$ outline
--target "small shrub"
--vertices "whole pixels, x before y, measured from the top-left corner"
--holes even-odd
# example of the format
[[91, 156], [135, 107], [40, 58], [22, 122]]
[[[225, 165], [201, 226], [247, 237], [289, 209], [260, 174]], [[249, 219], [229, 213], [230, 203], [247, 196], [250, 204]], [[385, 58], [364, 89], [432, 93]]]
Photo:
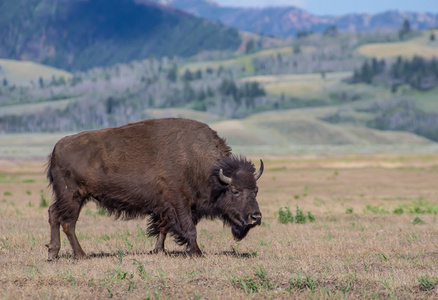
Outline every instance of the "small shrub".
[[12, 193], [8, 191], [5, 191], [4, 194], [4, 196], [12, 196]]
[[418, 216], [417, 216], [411, 220], [411, 223], [414, 225], [421, 225], [427, 223], [423, 220]]
[[49, 206], [48, 201], [47, 201], [43, 192], [44, 191], [41, 191], [40, 198], [40, 208], [44, 208]]
[[293, 223], [294, 221], [294, 217], [288, 206], [286, 206], [284, 211], [282, 207], [279, 208], [279, 216], [278, 218], [280, 223], [286, 224], [287, 223]]
[[347, 214], [352, 214], [353, 212], [353, 208], [352, 207], [348, 207], [345, 212]]
[[311, 211], [308, 211], [306, 216], [301, 208], [297, 205], [296, 208], [296, 213], [295, 217], [288, 206], [286, 206], [283, 211], [282, 207], [279, 208], [279, 213], [278, 218], [279, 222], [284, 224], [289, 223], [296, 223], [303, 224], [307, 222], [308, 221], [313, 223], [316, 219], [314, 215], [313, 215]]
[[307, 222], [307, 219], [305, 215], [304, 214], [303, 210], [297, 205], [296, 207], [296, 211], [295, 222], [298, 223], [303, 224]]
[[308, 211], [308, 215], [307, 217], [310, 223], [311, 222], [315, 222], [316, 220], [315, 216], [310, 212], [312, 211]]
[[404, 211], [402, 207], [396, 207], [393, 211], [394, 214], [396, 214], [400, 215], [404, 213]]

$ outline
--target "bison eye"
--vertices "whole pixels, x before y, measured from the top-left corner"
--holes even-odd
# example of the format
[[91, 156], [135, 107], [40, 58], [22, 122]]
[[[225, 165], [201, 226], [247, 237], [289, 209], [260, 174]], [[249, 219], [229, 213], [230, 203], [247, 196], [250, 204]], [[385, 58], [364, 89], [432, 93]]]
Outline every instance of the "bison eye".
[[234, 196], [238, 196], [239, 195], [239, 191], [238, 190], [233, 188], [232, 191], [232, 192]]

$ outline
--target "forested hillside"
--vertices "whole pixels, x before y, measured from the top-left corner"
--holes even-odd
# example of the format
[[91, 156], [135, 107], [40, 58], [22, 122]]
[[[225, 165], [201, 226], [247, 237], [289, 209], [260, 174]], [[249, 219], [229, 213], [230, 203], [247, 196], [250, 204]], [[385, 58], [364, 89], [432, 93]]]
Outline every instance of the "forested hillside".
[[[326, 143], [348, 143], [354, 141], [369, 141], [394, 142], [401, 139], [391, 139], [388, 135], [358, 128], [408, 131], [436, 141], [438, 107], [436, 81], [436, 60], [418, 57], [406, 58], [367, 58], [357, 52], [361, 47], [389, 41], [400, 41], [399, 31], [390, 33], [317, 35], [308, 35], [277, 48], [257, 50], [257, 44], [250, 39], [246, 54], [228, 54], [227, 58], [206, 61], [203, 54], [186, 59], [178, 58], [151, 58], [104, 68], [95, 68], [68, 76], [41, 77], [37, 80], [30, 81], [27, 86], [14, 84], [8, 81], [8, 73], [6, 69], [0, 71], [4, 75], [0, 89], [0, 132], [55, 132], [75, 131], [120, 125], [125, 123], [153, 117], [177, 116], [166, 109], [181, 109], [187, 116], [196, 115], [192, 111], [198, 112], [197, 118], [212, 120], [241, 119], [265, 111], [278, 111], [278, 118], [272, 123], [260, 122], [253, 126], [265, 126], [266, 135], [278, 140], [293, 140], [293, 132], [300, 136], [307, 133]], [[412, 34], [419, 37], [405, 42], [434, 49], [435, 41], [430, 41], [432, 31]], [[311, 139], [295, 136], [298, 140], [317, 142]], [[406, 140], [416, 140], [408, 136]], [[426, 37], [428, 43], [422, 44]], [[331, 136], [330, 141], [323, 138]], [[342, 135], [335, 138], [337, 132]]]
[[4, 0], [0, 2], [0, 58], [4, 58], [35, 61], [67, 70], [83, 70], [98, 66], [107, 66], [153, 56], [175, 56], [187, 57], [206, 50], [236, 50], [242, 41], [237, 30], [212, 21], [203, 20], [174, 9], [148, 1], [122, 0], [94, 0], [90, 1], [70, 0], [30, 0], [26, 1]]
[[[68, 131], [113, 126], [150, 117], [146, 109], [177, 107], [202, 111], [225, 118], [240, 118], [265, 110], [331, 105], [339, 102], [338, 97], [320, 97], [316, 95], [311, 101], [276, 93], [266, 93], [262, 82], [250, 78], [255, 75], [269, 75], [295, 73], [335, 72], [351, 70], [352, 66], [359, 66], [362, 59], [353, 53], [355, 46], [364, 42], [354, 36], [333, 37], [322, 39], [318, 36], [309, 37], [293, 45], [261, 51], [244, 55], [238, 55], [222, 61], [196, 62], [202, 55], [191, 59], [193, 63], [183, 59], [153, 58], [105, 68], [96, 68], [83, 72], [77, 72], [69, 79], [63, 77], [43, 78], [32, 82], [31, 87], [17, 86], [8, 83], [6, 77], [0, 90], [0, 104], [2, 108], [0, 115], [1, 130], [9, 132], [34, 131]], [[19, 108], [30, 105], [34, 107], [30, 112]], [[351, 37], [355, 38], [355, 43], [348, 44]], [[380, 40], [384, 36], [376, 36], [375, 40]]]

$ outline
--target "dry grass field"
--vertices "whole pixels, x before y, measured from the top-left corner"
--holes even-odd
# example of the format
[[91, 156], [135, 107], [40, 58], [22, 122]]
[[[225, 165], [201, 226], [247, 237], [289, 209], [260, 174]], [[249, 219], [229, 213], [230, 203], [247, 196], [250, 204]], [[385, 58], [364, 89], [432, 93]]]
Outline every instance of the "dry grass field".
[[430, 34], [434, 33], [435, 35], [438, 34], [438, 30], [431, 30], [427, 31], [424, 31], [422, 35], [416, 38], [401, 42], [393, 43], [381, 43], [367, 44], [362, 46], [357, 49], [358, 53], [365, 56], [380, 58], [394, 58], [398, 56], [406, 57], [410, 58], [416, 55], [431, 59], [434, 57], [438, 57], [438, 41], [429, 41]]
[[[47, 251], [44, 246], [49, 240], [49, 226], [47, 220], [47, 205], [50, 199], [42, 160], [0, 160], [0, 299], [31, 299], [96, 299], [107, 298], [144, 299], [234, 299], [238, 298], [271, 299], [434, 299], [438, 297], [438, 158], [438, 154], [383, 155], [345, 155], [289, 157], [264, 157], [266, 170], [259, 182], [260, 191], [258, 198], [263, 217], [263, 225], [253, 229], [241, 243], [233, 240], [229, 229], [219, 221], [202, 220], [198, 226], [198, 242], [205, 255], [202, 259], [185, 257], [182, 247], [167, 239], [168, 255], [149, 254], [155, 241], [145, 236], [146, 220], [116, 221], [108, 217], [91, 202], [83, 208], [77, 227], [78, 238], [90, 259], [77, 261], [71, 258], [72, 251], [65, 236], [62, 232], [61, 258], [53, 262], [46, 262]], [[284, 224], [279, 222], [279, 208], [288, 206], [295, 216], [297, 204], [306, 216], [309, 210], [315, 218], [314, 222]]]

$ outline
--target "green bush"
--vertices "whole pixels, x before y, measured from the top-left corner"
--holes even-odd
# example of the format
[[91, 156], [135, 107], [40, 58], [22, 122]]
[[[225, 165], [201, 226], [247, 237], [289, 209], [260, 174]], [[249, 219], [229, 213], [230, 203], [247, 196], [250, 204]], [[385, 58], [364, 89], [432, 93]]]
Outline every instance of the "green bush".
[[303, 224], [309, 221], [310, 222], [315, 222], [316, 218], [315, 217], [310, 210], [309, 212], [308, 210], [307, 215], [306, 215], [301, 208], [297, 205], [296, 206], [296, 212], [295, 217], [288, 206], [286, 206], [283, 210], [283, 207], [280, 207], [278, 213], [278, 218], [279, 222], [284, 224], [289, 223], [294, 223]]
[[284, 211], [282, 207], [279, 208], [279, 214], [278, 218], [279, 222], [285, 224], [291, 222], [289, 223], [293, 223], [294, 221], [294, 217], [289, 207], [290, 206], [286, 206]]
[[411, 223], [414, 225], [421, 225], [427, 223], [423, 220], [418, 216], [417, 216], [411, 220]]
[[402, 207], [396, 207], [393, 211], [394, 214], [399, 214], [399, 215], [404, 213], [404, 211]]

